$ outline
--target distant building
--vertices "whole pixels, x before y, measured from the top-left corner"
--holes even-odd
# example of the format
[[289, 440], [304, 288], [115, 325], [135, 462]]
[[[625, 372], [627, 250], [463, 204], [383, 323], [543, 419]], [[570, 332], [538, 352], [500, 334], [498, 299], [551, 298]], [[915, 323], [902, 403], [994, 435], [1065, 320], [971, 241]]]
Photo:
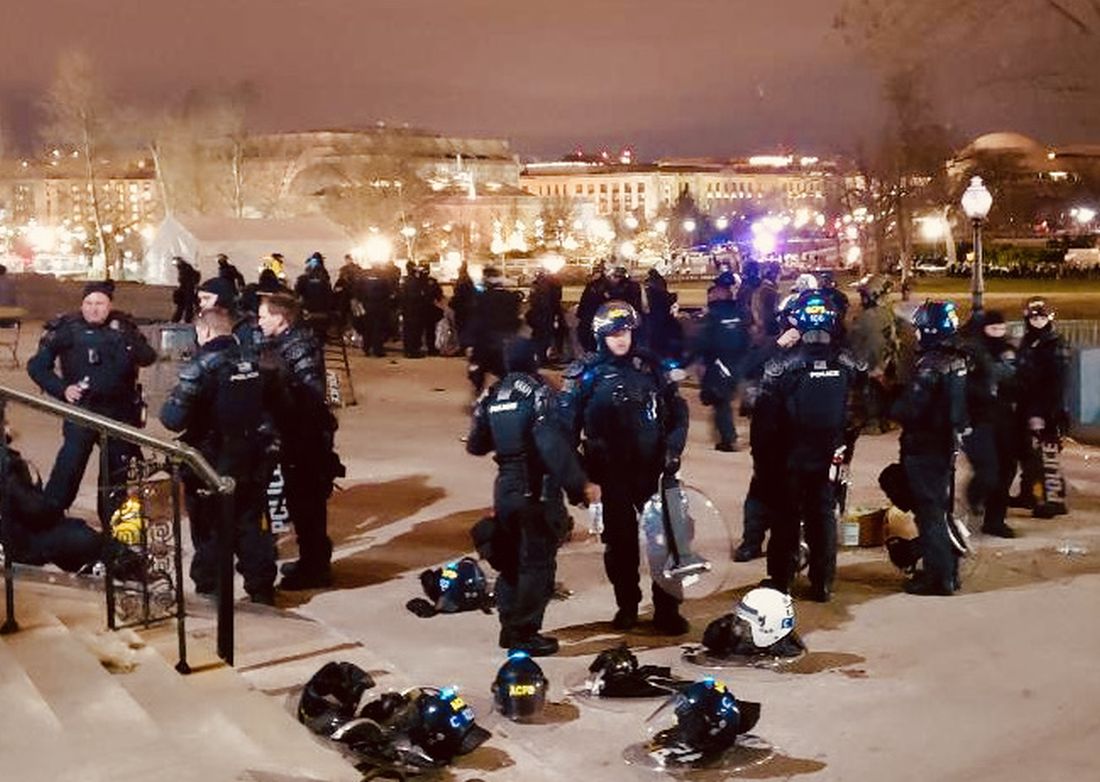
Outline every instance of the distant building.
[[684, 193], [690, 194], [699, 208], [708, 213], [734, 212], [750, 203], [777, 210], [801, 207], [822, 208], [837, 179], [836, 166], [813, 158], [796, 159], [792, 156], [761, 156], [742, 160], [668, 159], [646, 164], [601, 160], [567, 160], [545, 163], [527, 163], [520, 176], [520, 186], [529, 193], [544, 199], [570, 199], [593, 204], [598, 215], [632, 215], [651, 220], [663, 208], [671, 208]]

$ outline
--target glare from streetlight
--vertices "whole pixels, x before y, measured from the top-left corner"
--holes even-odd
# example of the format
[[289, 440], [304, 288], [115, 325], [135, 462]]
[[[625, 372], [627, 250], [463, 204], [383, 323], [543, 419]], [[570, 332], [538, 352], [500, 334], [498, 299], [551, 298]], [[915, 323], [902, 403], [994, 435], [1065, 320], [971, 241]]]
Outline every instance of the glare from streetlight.
[[682, 227], [685, 232], [690, 233], [694, 232], [696, 229], [696, 223], [693, 219], [687, 218], [682, 223]]
[[727, 217], [723, 216], [719, 216], [715, 222], [715, 226], [719, 231], [723, 231], [727, 229], [729, 225], [729, 221]]
[[974, 176], [962, 197], [961, 202], [963, 209], [968, 218], [973, 221], [984, 221], [988, 215], [993, 202], [992, 196], [984, 184], [980, 176]]

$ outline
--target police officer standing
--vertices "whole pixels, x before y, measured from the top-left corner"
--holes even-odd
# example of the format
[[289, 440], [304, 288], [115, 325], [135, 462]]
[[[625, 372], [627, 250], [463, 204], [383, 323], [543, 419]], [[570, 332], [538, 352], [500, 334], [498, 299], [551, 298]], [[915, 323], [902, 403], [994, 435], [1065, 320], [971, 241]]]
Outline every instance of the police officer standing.
[[298, 561], [282, 565], [281, 589], [294, 590], [328, 587], [332, 583], [331, 568], [332, 545], [327, 533], [327, 501], [333, 489], [333, 479], [344, 472], [333, 448], [337, 423], [325, 401], [325, 373], [322, 352], [310, 330], [300, 325], [298, 304], [292, 297], [276, 294], [261, 297], [258, 322], [264, 337], [264, 362], [275, 369], [293, 404], [287, 409], [274, 411], [281, 447], [280, 458], [288, 510], [295, 529], [299, 551]]
[[[636, 626], [642, 594], [639, 584], [638, 512], [660, 488], [662, 476], [677, 474], [689, 424], [687, 407], [668, 371], [655, 356], [636, 345], [633, 338], [639, 326], [637, 312], [624, 301], [610, 301], [600, 307], [592, 321], [598, 352], [566, 370], [562, 412], [574, 433], [583, 432], [584, 465], [591, 479], [601, 487], [604, 516], [604, 568], [613, 586], [617, 609], [612, 625], [619, 630], [628, 630]], [[679, 612], [679, 599], [652, 583], [654, 607], [653, 626], [664, 635], [682, 635], [690, 628]]]
[[967, 362], [955, 345], [954, 338], [958, 328], [958, 318], [954, 303], [928, 300], [914, 314], [913, 324], [919, 336], [920, 348], [912, 379], [892, 409], [892, 417], [902, 425], [900, 444], [901, 463], [912, 495], [922, 554], [923, 570], [905, 585], [906, 592], [924, 595], [952, 595], [959, 587], [957, 562], [947, 527], [954, 476], [954, 460], [958, 439], [969, 427], [966, 405]]
[[[112, 310], [113, 285], [112, 281], [97, 281], [86, 284], [80, 312], [60, 316], [47, 323], [37, 352], [27, 364], [28, 374], [41, 389], [56, 399], [131, 425], [141, 425], [142, 403], [137, 384], [139, 367], [150, 366], [156, 359], [156, 354], [129, 316]], [[94, 431], [66, 420], [62, 429], [64, 440], [45, 488], [46, 499], [59, 510], [68, 510], [76, 496], [86, 465], [97, 437]], [[140, 449], [133, 444], [108, 439], [107, 444], [108, 475], [112, 483], [119, 483], [126, 478], [126, 465], [132, 459], [140, 459]], [[100, 519], [106, 523], [114, 509], [99, 506]], [[55, 369], [55, 364], [60, 364], [60, 376]]]
[[304, 322], [311, 328], [318, 342], [324, 344], [334, 308], [334, 298], [329, 274], [324, 264], [324, 256], [319, 252], [315, 252], [306, 261], [304, 273], [298, 277], [295, 286], [295, 292], [300, 298]]
[[[264, 523], [268, 450], [273, 444], [270, 425], [266, 419], [265, 389], [257, 354], [234, 338], [232, 315], [218, 306], [202, 310], [196, 318], [197, 355], [180, 370], [179, 381], [162, 408], [160, 419], [168, 430], [182, 433], [181, 440], [197, 449], [220, 475], [233, 477], [235, 486], [230, 514], [233, 521], [231, 544], [237, 556], [246, 591], [252, 602], [273, 605], [276, 555], [273, 536]], [[190, 571], [197, 593], [215, 593], [218, 580], [218, 529], [223, 519], [223, 498], [205, 492], [192, 475], [185, 478], [185, 498], [195, 552]]]
[[[562, 320], [561, 304], [562, 300], [562, 288], [560, 283], [544, 269], [539, 269], [532, 283], [526, 319], [531, 328], [532, 336], [539, 357], [540, 365], [548, 363], [551, 346], [556, 345], [556, 337], [559, 332]], [[560, 354], [560, 343], [557, 350]]]
[[693, 356], [701, 361], [703, 369], [700, 397], [702, 404], [713, 407], [715, 427], [718, 433], [718, 441], [715, 446], [717, 451], [731, 452], [736, 450], [737, 433], [734, 424], [732, 402], [740, 380], [746, 355], [750, 345], [749, 318], [734, 297], [732, 287], [716, 284], [711, 289], [705, 317], [693, 351]]
[[849, 343], [854, 354], [862, 362], [867, 364], [870, 381], [866, 393], [867, 411], [867, 429], [876, 434], [886, 431], [888, 407], [888, 401], [896, 376], [899, 341], [894, 314], [886, 299], [890, 289], [890, 281], [876, 274], [867, 276], [859, 281], [858, 286], [862, 309], [854, 318], [849, 334]]
[[[1018, 410], [1021, 434], [1025, 441], [1025, 451], [1030, 450], [1032, 437], [1042, 442], [1059, 442], [1068, 422], [1065, 404], [1065, 396], [1069, 365], [1069, 352], [1065, 342], [1053, 327], [1054, 312], [1042, 297], [1032, 297], [1025, 303], [1024, 314], [1026, 325], [1017, 356], [1020, 392]], [[1021, 493], [1013, 505], [1033, 508], [1034, 516], [1048, 518], [1054, 514], [1046, 505], [1037, 504], [1032, 487], [1043, 483], [1041, 459], [1024, 457], [1021, 461]]]
[[591, 274], [582, 291], [577, 307], [576, 314], [578, 323], [577, 328], [577, 339], [583, 349], [590, 352], [596, 350], [596, 342], [592, 330], [592, 322], [596, 312], [609, 298], [609, 282], [605, 273], [605, 265], [603, 261], [599, 261], [594, 266]]
[[800, 334], [799, 345], [767, 362], [754, 418], [773, 440], [783, 444], [784, 511], [775, 517], [767, 553], [768, 575], [775, 588], [788, 593], [797, 570], [801, 524], [809, 550], [810, 599], [826, 603], [831, 597], [836, 567], [836, 498], [830, 475], [834, 454], [844, 443], [849, 421], [850, 398], [865, 378], [865, 368], [835, 340], [839, 316], [829, 299], [817, 290], [800, 293], [790, 315]]
[[486, 375], [491, 374], [499, 378], [504, 376], [503, 345], [516, 335], [521, 325], [520, 312], [522, 293], [504, 288], [504, 279], [500, 271], [492, 267], [486, 267], [483, 275], [485, 289], [476, 299], [470, 326], [472, 341], [467, 372], [476, 394], [480, 394], [484, 386]]
[[1007, 328], [1002, 313], [991, 310], [975, 314], [972, 324], [975, 329], [963, 346], [971, 360], [967, 381], [967, 397], [971, 431], [963, 440], [963, 446], [974, 473], [967, 487], [967, 498], [971, 516], [981, 520], [983, 533], [1012, 539], [1016, 533], [1005, 521], [1009, 491], [1015, 472], [1014, 456], [1020, 446], [1015, 414], [1015, 352], [1006, 337]]
[[392, 313], [393, 292], [389, 276], [383, 273], [382, 269], [372, 265], [363, 270], [356, 281], [351, 295], [359, 301], [362, 307], [362, 315], [354, 320], [354, 324], [363, 336], [363, 352], [380, 358], [386, 356], [385, 344], [390, 328]]
[[507, 374], [485, 392], [476, 405], [466, 451], [477, 456], [493, 452], [499, 469], [494, 488], [494, 563], [501, 573], [495, 591], [501, 626], [500, 647], [521, 650], [533, 655], [552, 655], [558, 650], [558, 640], [540, 634], [545, 609], [553, 594], [556, 550], [565, 533], [554, 514], [548, 513], [542, 498], [549, 482], [564, 487], [572, 503], [599, 501], [599, 487], [587, 482], [571, 447], [569, 437], [556, 414], [552, 391], [537, 373], [538, 360], [534, 343], [519, 337], [506, 346]]

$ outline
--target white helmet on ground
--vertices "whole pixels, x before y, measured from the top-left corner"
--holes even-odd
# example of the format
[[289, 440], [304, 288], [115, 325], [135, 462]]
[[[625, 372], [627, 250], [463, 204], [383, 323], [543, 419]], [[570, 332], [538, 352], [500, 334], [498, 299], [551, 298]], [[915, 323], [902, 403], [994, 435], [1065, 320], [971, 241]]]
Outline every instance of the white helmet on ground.
[[795, 625], [795, 618], [791, 596], [772, 588], [760, 587], [750, 591], [741, 599], [734, 612], [736, 618], [745, 622], [749, 627], [753, 642], [757, 647], [768, 648], [791, 633]]

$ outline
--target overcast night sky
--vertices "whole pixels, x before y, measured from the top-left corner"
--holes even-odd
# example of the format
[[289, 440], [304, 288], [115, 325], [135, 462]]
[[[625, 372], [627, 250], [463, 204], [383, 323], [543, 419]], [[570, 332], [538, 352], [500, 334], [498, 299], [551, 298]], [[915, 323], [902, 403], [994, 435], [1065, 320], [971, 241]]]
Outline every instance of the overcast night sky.
[[[843, 151], [874, 135], [882, 107], [877, 78], [831, 27], [839, 0], [482, 0], [42, 0], [10, 6], [0, 32], [0, 119], [11, 146], [33, 141], [34, 106], [53, 73], [58, 52], [81, 46], [92, 55], [111, 92], [126, 102], [149, 106], [177, 98], [190, 87], [252, 80], [262, 99], [250, 121], [257, 129], [297, 129], [407, 123], [442, 133], [503, 136], [523, 155], [556, 156], [576, 146], [634, 144], [642, 157], [681, 154], [731, 155], [790, 146], [809, 152]], [[936, 95], [940, 118], [964, 138], [991, 130], [1015, 128], [1049, 142], [1082, 141], [1080, 122], [1040, 108], [1034, 95], [991, 98], [939, 91]], [[1004, 56], [1006, 43], [989, 39], [984, 44]], [[939, 83], [958, 83], [948, 73]]]

